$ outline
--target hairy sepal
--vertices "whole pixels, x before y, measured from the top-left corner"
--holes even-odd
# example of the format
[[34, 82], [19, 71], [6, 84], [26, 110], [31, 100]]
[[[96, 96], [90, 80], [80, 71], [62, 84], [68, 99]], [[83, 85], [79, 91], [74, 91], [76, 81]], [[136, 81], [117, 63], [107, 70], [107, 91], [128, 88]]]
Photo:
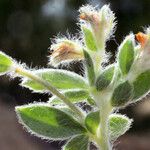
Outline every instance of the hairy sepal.
[[92, 59], [90, 55], [87, 51], [83, 49], [85, 61], [86, 74], [89, 82], [89, 85], [92, 86], [95, 84], [95, 72], [93, 63]]
[[132, 34], [128, 36], [127, 36], [123, 42], [120, 46], [119, 48], [118, 59], [119, 66], [122, 73], [122, 75], [126, 75], [129, 71], [133, 63], [134, 59], [134, 49], [135, 45], [134, 40], [134, 35]]
[[88, 50], [95, 51], [97, 51], [97, 48], [94, 36], [91, 30], [87, 28], [84, 26], [82, 26], [82, 32], [83, 30], [85, 44]]

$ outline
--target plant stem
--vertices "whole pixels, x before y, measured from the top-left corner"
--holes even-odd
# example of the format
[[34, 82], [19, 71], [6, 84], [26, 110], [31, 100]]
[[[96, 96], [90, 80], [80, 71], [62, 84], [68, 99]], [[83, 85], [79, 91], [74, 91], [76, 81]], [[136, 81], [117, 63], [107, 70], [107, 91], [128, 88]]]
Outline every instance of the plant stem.
[[108, 120], [109, 116], [112, 111], [112, 108], [110, 104], [110, 101], [109, 101], [112, 94], [111, 89], [106, 89], [108, 90], [100, 91], [102, 92], [94, 90], [92, 92], [92, 96], [93, 94], [96, 103], [99, 108], [100, 112], [99, 118], [100, 116], [100, 122], [97, 132], [97, 138], [96, 142], [100, 150], [111, 150], [111, 146], [109, 140], [109, 125]]
[[33, 72], [30, 71], [20, 67], [16, 67], [15, 72], [16, 73], [22, 76], [28, 77], [29, 78], [37, 82], [43, 86], [53, 94], [57, 96], [59, 98], [71, 109], [78, 115], [81, 123], [82, 123], [84, 119], [84, 115], [83, 114], [79, 109], [78, 107], [77, 107], [72, 103], [70, 101], [67, 97], [62, 94], [54, 87], [52, 85], [41, 78], [33, 73]]
[[102, 150], [111, 150], [111, 148], [109, 140], [109, 135], [108, 124], [108, 120], [109, 114], [110, 112], [106, 110], [108, 108], [104, 107], [103, 108], [101, 107], [102, 108], [100, 112], [100, 119], [101, 119], [99, 127], [98, 132], [99, 143], [98, 143], [101, 149]]

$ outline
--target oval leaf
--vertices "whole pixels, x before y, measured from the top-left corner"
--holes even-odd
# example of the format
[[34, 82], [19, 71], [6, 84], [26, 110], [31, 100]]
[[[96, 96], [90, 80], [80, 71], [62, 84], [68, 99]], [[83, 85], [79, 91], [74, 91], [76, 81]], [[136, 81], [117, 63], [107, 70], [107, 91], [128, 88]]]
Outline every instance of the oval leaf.
[[98, 127], [100, 122], [100, 118], [99, 111], [95, 111], [97, 112], [92, 112], [87, 115], [85, 119], [85, 125], [86, 127], [91, 133], [96, 134], [97, 130]]
[[[76, 103], [84, 101], [89, 97], [89, 95], [88, 91], [80, 89], [75, 89], [77, 90], [68, 90], [62, 93], [67, 97], [68, 97], [68, 98], [71, 102]], [[49, 103], [54, 104], [61, 104], [64, 102], [56, 96], [52, 96], [49, 100]]]
[[119, 48], [119, 54], [118, 59], [120, 68], [123, 75], [126, 75], [129, 71], [133, 63], [134, 59], [134, 37], [135, 36], [131, 35], [127, 37], [126, 38], [123, 42]]
[[2, 75], [8, 72], [9, 71], [11, 66], [13, 62], [12, 63], [12, 58], [6, 55], [5, 53], [1, 52], [0, 53], [0, 75]]
[[114, 66], [112, 66], [107, 68], [106, 68], [98, 77], [96, 81], [96, 87], [98, 91], [104, 90], [104, 89], [108, 87], [108, 86], [111, 82], [114, 74]]
[[83, 26], [82, 25], [82, 29], [84, 36], [84, 40], [87, 48], [92, 51], [96, 51], [97, 49], [97, 48], [96, 44], [95, 39], [92, 32], [87, 28]]
[[149, 92], [150, 88], [150, 70], [149, 70], [145, 72], [144, 72], [137, 77], [133, 83], [134, 89], [134, 95], [133, 99], [136, 100], [138, 99]]
[[130, 119], [127, 117], [123, 115], [117, 114], [113, 114], [109, 116], [109, 126], [110, 134], [110, 138], [112, 141], [117, 139], [118, 137], [122, 135], [127, 131], [128, 131], [131, 126], [132, 122], [132, 119]]
[[89, 140], [88, 136], [84, 135], [79, 135], [73, 138], [67, 143], [66, 144], [63, 148], [63, 150], [88, 150], [89, 148], [88, 149], [89, 145], [88, 142], [89, 144]]
[[65, 139], [71, 137], [78, 134], [82, 134], [86, 132], [84, 128], [76, 121], [70, 116], [62, 111], [52, 107], [49, 107], [45, 104], [32, 104], [30, 105], [16, 107], [16, 112], [18, 116], [20, 123], [24, 125], [28, 130], [29, 131], [39, 137], [41, 137], [47, 139], [53, 139], [55, 140], [62, 139], [60, 140]]
[[[87, 89], [87, 87], [88, 87], [84, 78], [77, 74], [69, 71], [56, 69], [39, 69], [41, 70], [34, 71], [32, 72], [36, 75], [37, 75], [48, 82], [55, 87], [59, 89], [77, 89], [81, 88], [82, 89]], [[21, 85], [35, 91], [36, 92], [41, 92], [46, 91], [45, 87], [44, 87], [40, 84], [33, 80], [27, 79], [26, 78], [22, 81]]]
[[133, 86], [127, 81], [126, 81], [122, 83], [117, 86], [114, 91], [112, 96], [111, 101], [112, 106], [117, 107], [122, 106], [128, 102], [130, 99], [131, 101], [131, 99], [133, 95]]

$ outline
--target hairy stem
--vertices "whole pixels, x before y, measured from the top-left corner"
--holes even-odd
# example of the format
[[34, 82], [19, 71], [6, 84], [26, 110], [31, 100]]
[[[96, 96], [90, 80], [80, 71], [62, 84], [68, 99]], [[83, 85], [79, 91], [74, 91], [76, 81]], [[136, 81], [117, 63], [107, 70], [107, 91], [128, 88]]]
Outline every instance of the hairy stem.
[[100, 119], [101, 119], [97, 135], [99, 139], [99, 143], [98, 143], [100, 148], [102, 149], [100, 150], [111, 150], [111, 148], [109, 140], [109, 136], [108, 123], [109, 111], [106, 111], [107, 108], [103, 107], [101, 110], [100, 115]]
[[15, 72], [16, 73], [22, 76], [27, 77], [37, 82], [43, 86], [53, 94], [57, 96], [59, 98], [71, 109], [77, 114], [79, 118], [77, 118], [81, 120], [78, 120], [82, 123], [84, 119], [84, 115], [83, 114], [78, 107], [77, 107], [71, 102], [70, 101], [67, 97], [62, 94], [54, 87], [49, 83], [44, 80], [38, 76], [34, 74], [30, 71], [22, 68], [20, 67], [16, 67]]
[[109, 101], [112, 94], [111, 89], [106, 89], [108, 90], [100, 91], [92, 91], [92, 93], [94, 97], [96, 103], [100, 110], [100, 116], [99, 114], [100, 119], [100, 123], [97, 131], [97, 138], [98, 140], [96, 142], [100, 150], [111, 150], [111, 147], [109, 139], [109, 125], [108, 120], [109, 116], [112, 111], [113, 108], [111, 107], [110, 102], [111, 101]]

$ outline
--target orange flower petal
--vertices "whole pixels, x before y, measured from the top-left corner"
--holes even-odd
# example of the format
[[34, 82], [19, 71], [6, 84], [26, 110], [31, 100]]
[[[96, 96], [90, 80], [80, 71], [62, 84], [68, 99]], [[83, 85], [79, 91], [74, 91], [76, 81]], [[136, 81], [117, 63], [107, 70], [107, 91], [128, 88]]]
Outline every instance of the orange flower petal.
[[140, 32], [135, 35], [136, 39], [141, 45], [143, 47], [144, 47], [148, 39], [148, 35], [145, 34], [141, 32]]
[[79, 17], [81, 18], [79, 19], [86, 20], [87, 20], [87, 17], [85, 13], [81, 13]]

